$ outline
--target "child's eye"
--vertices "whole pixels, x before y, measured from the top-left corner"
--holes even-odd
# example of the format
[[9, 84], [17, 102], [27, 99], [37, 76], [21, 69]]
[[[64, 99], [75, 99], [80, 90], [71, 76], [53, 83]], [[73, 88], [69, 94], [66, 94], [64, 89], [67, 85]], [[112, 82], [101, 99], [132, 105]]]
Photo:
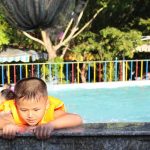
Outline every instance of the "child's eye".
[[34, 109], [34, 111], [39, 111], [41, 109]]
[[28, 110], [21, 109], [21, 111], [26, 112]]

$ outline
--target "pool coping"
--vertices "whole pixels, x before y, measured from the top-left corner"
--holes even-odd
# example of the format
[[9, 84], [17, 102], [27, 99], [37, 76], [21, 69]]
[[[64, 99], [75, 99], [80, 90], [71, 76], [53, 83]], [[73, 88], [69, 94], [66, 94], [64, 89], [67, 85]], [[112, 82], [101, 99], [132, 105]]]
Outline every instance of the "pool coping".
[[[77, 83], [61, 84], [53, 84], [50, 82], [46, 82], [48, 90], [49, 90], [50, 87], [53, 90], [57, 90], [72, 89], [82, 88], [85, 89], [90, 89], [105, 88], [112, 88], [127, 87], [145, 86], [150, 86], [150, 80], [134, 80], [132, 81], [118, 81], [114, 82], [116, 81], [110, 82], [104, 82], [88, 83]], [[2, 88], [4, 87], [0, 87], [0, 90], [4, 89]], [[14, 87], [14, 84], [12, 84], [12, 87]]]
[[150, 80], [141, 80], [137, 81], [122, 81], [110, 82], [106, 82], [90, 83], [80, 83], [64, 84], [52, 84], [47, 82], [47, 85], [48, 89], [57, 90], [72, 89], [82, 88], [85, 89], [90, 89], [105, 88], [112, 88], [127, 87], [145, 86], [150, 86]]
[[135, 150], [146, 150], [150, 149], [150, 123], [100, 123], [96, 124], [92, 123], [94, 124], [85, 124], [82, 126], [74, 128], [66, 129], [62, 129], [53, 131], [50, 138], [45, 140], [41, 140], [36, 138], [33, 134], [29, 133], [23, 134], [18, 134], [14, 140], [10, 140], [4, 139], [0, 137], [0, 141], [1, 149], [14, 150], [18, 149], [27, 150], [49, 150], [53, 149], [62, 150], [79, 150], [77, 149], [84, 150], [100, 150], [98, 149], [105, 150], [118, 150], [116, 149], [126, 150], [130, 149]]
[[[150, 136], [150, 122], [144, 122], [126, 123], [128, 122], [124, 123], [120, 122], [121, 123], [87, 123], [81, 126], [73, 128], [63, 129], [55, 130], [51, 133], [51, 137], [56, 137], [60, 136], [73, 137], [78, 136], [76, 137], [82, 136], [80, 137], [89, 136], [97, 136], [95, 137], [102, 136]], [[18, 137], [34, 137], [34, 134], [32, 133], [26, 133], [22, 134], [17, 134]], [[2, 134], [2, 130], [0, 130], [0, 135]]]

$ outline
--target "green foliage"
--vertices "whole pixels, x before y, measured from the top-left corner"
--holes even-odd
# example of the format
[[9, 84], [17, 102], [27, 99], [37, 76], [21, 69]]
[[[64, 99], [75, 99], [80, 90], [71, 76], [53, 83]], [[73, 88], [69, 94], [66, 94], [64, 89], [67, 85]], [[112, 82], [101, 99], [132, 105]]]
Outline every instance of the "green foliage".
[[10, 40], [9, 35], [9, 30], [10, 32], [9, 27], [7, 23], [8, 22], [6, 22], [3, 14], [1, 14], [1, 9], [0, 11], [0, 49], [2, 49], [4, 45], [5, 45], [9, 44]]
[[150, 33], [150, 18], [146, 19], [141, 18], [139, 22], [139, 25], [141, 29], [145, 35], [149, 35]]
[[[23, 34], [22, 32], [16, 29], [11, 27], [11, 25], [7, 23], [5, 16], [3, 12], [4, 12], [2, 8], [0, 6], [0, 49], [3, 49], [4, 46], [25, 49], [31, 49], [40, 50], [38, 49], [42, 50], [44, 49], [42, 45], [36, 42], [35, 42], [24, 35]], [[34, 36], [38, 38], [41, 38], [39, 34], [40, 32], [38, 31], [33, 32], [35, 33], [30, 33]]]
[[100, 47], [99, 52], [100, 50], [101, 55], [104, 60], [113, 60], [117, 57], [121, 59], [124, 57], [127, 57], [132, 58], [133, 56], [133, 51], [136, 47], [142, 43], [141, 39], [142, 33], [134, 30], [128, 31], [130, 32], [125, 32], [121, 31], [118, 29], [110, 27], [108, 27], [100, 31], [100, 42], [99, 40]]
[[[77, 61], [78, 59], [79, 61], [88, 60], [113, 60], [116, 56], [121, 59], [123, 56], [128, 57], [132, 57], [133, 55], [132, 51], [136, 46], [141, 44], [140, 37], [141, 39], [141, 33], [136, 31], [142, 31], [143, 34], [150, 34], [150, 15], [149, 10], [150, 0], [144, 0], [141, 4], [141, 1], [133, 0], [89, 0], [89, 3], [82, 19], [82, 25], [89, 20], [98, 9], [103, 6], [108, 6], [105, 10], [101, 12], [97, 18], [88, 29], [88, 32], [83, 33], [76, 38], [73, 44], [70, 44]], [[44, 48], [39, 44], [24, 36], [21, 31], [12, 28], [7, 23], [1, 7], [0, 8], [0, 48], [6, 45], [18, 48], [34, 49], [38, 50]], [[30, 33], [35, 37], [41, 39], [40, 30]], [[111, 26], [116, 28], [109, 28], [111, 27], [106, 28], [107, 26]], [[135, 31], [130, 29], [137, 29]]]
[[6, 24], [1, 24], [0, 27], [0, 48], [4, 47], [2, 46], [8, 44], [9, 44], [9, 37], [5, 32], [7, 29]]
[[[97, 0], [92, 3], [96, 3], [100, 5], [103, 2], [107, 4], [107, 8], [101, 13], [99, 15], [94, 21], [92, 24], [91, 29], [92, 31], [97, 32], [102, 29], [108, 26], [112, 26], [121, 29], [129, 29], [130, 31], [131, 27], [133, 29], [139, 30], [143, 32], [136, 21], [141, 19], [139, 18], [143, 18], [146, 19], [150, 18], [150, 12], [149, 10], [150, 2], [149, 0], [145, 0], [141, 2], [141, 0], [102, 0]], [[98, 7], [94, 7], [97, 5], [90, 5], [89, 8], [89, 13], [93, 13]]]
[[[11, 44], [14, 48], [14, 46], [18, 48], [32, 49], [37, 50], [44, 50], [44, 47], [40, 44], [25, 36], [21, 31], [14, 29], [13, 28], [13, 33], [10, 33], [14, 35], [14, 38], [11, 38]], [[39, 36], [40, 32], [38, 31], [33, 32], [35, 33], [30, 32], [32, 33], [28, 33], [37, 38], [40, 38], [40, 34]]]
[[94, 57], [98, 54], [95, 53], [95, 51], [99, 45], [97, 41], [97, 37], [99, 36], [91, 32], [86, 32], [82, 34], [77, 37], [76, 42], [76, 46], [73, 46], [75, 47], [71, 50], [75, 53], [76, 53], [76, 60], [81, 61], [88, 61], [93, 60], [97, 57]]
[[50, 64], [46, 64], [41, 67], [42, 76], [46, 75], [45, 76], [45, 78], [47, 81], [51, 81], [55, 79], [53, 78], [58, 78], [56, 79], [60, 80], [60, 78], [64, 79], [64, 75], [63, 70], [64, 65], [60, 63], [64, 62], [63, 61], [63, 59], [59, 57], [57, 57], [53, 60], [55, 61], [52, 63], [48, 61], [49, 62], [46, 62]]
[[[107, 28], [100, 30], [99, 34], [97, 34], [90, 32], [86, 32], [80, 35], [76, 40], [76, 42], [74, 47], [72, 50], [73, 53], [75, 58], [74, 59], [74, 60], [79, 61], [84, 61], [99, 60], [104, 61], [104, 60], [108, 61], [115, 60], [117, 56], [118, 59], [122, 59], [126, 57], [128, 58], [132, 58], [133, 57], [134, 49], [139, 45], [142, 43], [141, 38], [142, 35], [141, 32], [133, 30], [127, 31], [129, 32], [124, 32], [116, 28], [111, 27], [107, 27]], [[106, 76], [107, 80], [113, 80], [114, 78], [114, 66], [113, 64], [109, 64], [111, 65], [107, 66], [107, 74]], [[87, 65], [85, 69], [87, 72]], [[80, 68], [82, 71], [82, 66]], [[92, 66], [91, 66], [92, 68], [94, 67]]]
[[[141, 39], [142, 33], [134, 30], [132, 30], [128, 32], [124, 32], [116, 28], [111, 27], [107, 27], [107, 28], [100, 30], [99, 35], [91, 32], [87, 32], [79, 36], [76, 41], [76, 46], [74, 46], [73, 51], [73, 52], [78, 54], [78, 58], [76, 58], [77, 60], [82, 57], [84, 61], [97, 60], [114, 60], [117, 56], [119, 59], [123, 59], [123, 57], [133, 58], [133, 52], [136, 47], [142, 43]], [[91, 56], [92, 54], [92, 57], [88, 57], [86, 56]]]
[[55, 63], [62, 63], [64, 61], [63, 58], [59, 57], [56, 57], [54, 60]]

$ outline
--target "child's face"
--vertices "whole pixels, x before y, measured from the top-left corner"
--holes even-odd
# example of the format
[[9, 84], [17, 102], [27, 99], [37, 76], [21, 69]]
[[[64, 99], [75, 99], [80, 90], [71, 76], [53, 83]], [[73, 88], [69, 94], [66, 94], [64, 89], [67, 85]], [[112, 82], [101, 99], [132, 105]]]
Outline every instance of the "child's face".
[[33, 126], [37, 125], [42, 119], [44, 115], [46, 109], [49, 104], [48, 105], [48, 100], [42, 99], [37, 101], [35, 100], [24, 100], [26, 99], [17, 101], [16, 105], [17, 107], [18, 112], [20, 116], [28, 125]]

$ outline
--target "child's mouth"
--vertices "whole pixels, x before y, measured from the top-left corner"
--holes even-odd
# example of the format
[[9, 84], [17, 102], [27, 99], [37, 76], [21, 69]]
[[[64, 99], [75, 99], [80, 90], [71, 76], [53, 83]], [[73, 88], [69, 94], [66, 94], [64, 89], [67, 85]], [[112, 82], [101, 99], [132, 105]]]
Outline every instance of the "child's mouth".
[[31, 124], [35, 123], [35, 120], [27, 120], [28, 123], [33, 123]]

